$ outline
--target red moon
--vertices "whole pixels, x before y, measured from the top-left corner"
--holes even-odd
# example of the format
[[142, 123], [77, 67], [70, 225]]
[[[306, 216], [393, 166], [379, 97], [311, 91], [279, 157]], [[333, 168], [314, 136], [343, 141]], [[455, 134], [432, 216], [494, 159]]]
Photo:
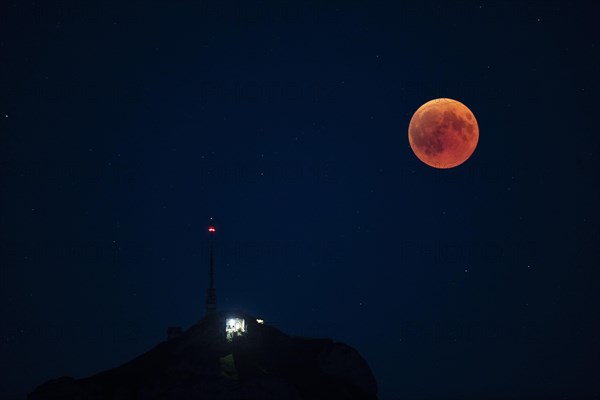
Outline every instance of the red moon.
[[458, 101], [447, 98], [438, 98], [430, 101], [422, 105], [414, 114], [410, 122], [408, 130], [409, 143], [416, 156], [424, 163], [435, 168], [446, 169], [455, 167], [465, 162], [473, 153], [477, 145], [479, 137], [479, 128], [474, 115], [468, 107]]

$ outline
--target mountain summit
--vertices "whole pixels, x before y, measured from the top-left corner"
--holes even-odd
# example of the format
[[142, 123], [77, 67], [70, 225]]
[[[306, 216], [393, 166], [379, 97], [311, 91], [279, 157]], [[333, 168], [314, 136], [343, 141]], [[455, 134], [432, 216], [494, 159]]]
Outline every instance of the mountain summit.
[[145, 400], [164, 399], [201, 399], [230, 400], [270, 399], [295, 400], [340, 399], [377, 400], [377, 386], [375, 378], [366, 362], [355, 349], [329, 339], [318, 339], [290, 336], [247, 314], [220, 312], [207, 316], [184, 332], [171, 330], [169, 340], [160, 343], [153, 349], [122, 365], [87, 378], [77, 379], [65, 377], [50, 381], [38, 387], [28, 396], [28, 400], [84, 400], [141, 399]]

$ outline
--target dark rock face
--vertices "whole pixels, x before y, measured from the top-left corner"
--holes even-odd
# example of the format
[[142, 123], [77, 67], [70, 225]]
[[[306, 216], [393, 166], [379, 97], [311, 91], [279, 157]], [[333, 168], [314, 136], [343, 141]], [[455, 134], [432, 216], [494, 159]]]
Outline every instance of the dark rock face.
[[338, 399], [377, 400], [377, 387], [375, 379], [367, 364], [357, 351], [346, 345], [327, 339], [312, 339], [289, 336], [272, 327], [256, 323], [252, 316], [236, 314], [247, 322], [247, 332], [229, 343], [225, 337], [225, 315], [217, 315], [204, 319], [174, 339], [161, 343], [151, 350], [123, 365], [87, 378], [79, 379], [65, 377], [50, 381], [38, 387], [28, 396], [28, 400], [99, 400], [136, 399], [143, 400], [174, 399], [259, 400], [292, 399], [297, 400]]

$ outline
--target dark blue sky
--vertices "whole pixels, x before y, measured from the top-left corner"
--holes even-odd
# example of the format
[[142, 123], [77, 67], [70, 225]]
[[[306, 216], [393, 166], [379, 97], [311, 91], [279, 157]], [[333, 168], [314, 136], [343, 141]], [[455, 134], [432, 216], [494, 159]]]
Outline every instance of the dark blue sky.
[[[207, 275], [207, 218], [213, 216], [217, 223], [216, 263], [218, 304], [257, 314], [287, 333], [332, 338], [355, 346], [370, 364], [378, 380], [382, 399], [574, 399], [598, 397], [600, 304], [597, 117], [600, 62], [596, 3], [485, 1], [411, 2], [127, 2], [2, 2], [0, 16], [0, 398], [22, 398], [38, 384], [63, 375], [84, 377], [124, 362], [163, 341], [167, 325], [189, 326], [202, 317]], [[480, 127], [479, 145], [467, 163], [450, 170], [435, 170], [418, 161], [408, 145], [407, 130], [411, 115], [420, 105], [438, 96], [458, 99], [474, 112]]]

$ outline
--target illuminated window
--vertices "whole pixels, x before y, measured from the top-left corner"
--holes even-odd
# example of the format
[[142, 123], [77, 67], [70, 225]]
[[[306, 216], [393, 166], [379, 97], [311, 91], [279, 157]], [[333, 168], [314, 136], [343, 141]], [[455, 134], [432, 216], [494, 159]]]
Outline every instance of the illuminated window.
[[228, 341], [232, 341], [234, 337], [242, 336], [246, 332], [245, 321], [244, 319], [236, 318], [230, 318], [226, 320], [226, 328], [225, 326], [226, 337]]

